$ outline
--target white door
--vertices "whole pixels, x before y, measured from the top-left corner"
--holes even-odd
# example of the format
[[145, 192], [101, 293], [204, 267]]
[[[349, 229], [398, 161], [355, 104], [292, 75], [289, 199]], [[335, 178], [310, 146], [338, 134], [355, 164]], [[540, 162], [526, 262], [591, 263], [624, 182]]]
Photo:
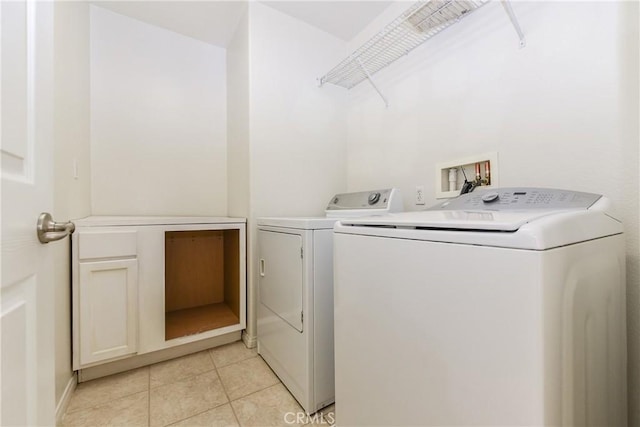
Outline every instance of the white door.
[[137, 295], [137, 259], [107, 260], [106, 261], [84, 262], [79, 263], [79, 303], [80, 317], [79, 322], [80, 328], [80, 364], [85, 365], [122, 356], [137, 353], [137, 308], [138, 304]]
[[303, 332], [303, 321], [302, 317], [303, 279], [302, 236], [298, 234], [293, 234], [278, 232], [259, 230], [258, 240], [260, 264], [260, 271], [259, 288], [260, 302], [300, 332]]
[[0, 292], [1, 374], [0, 425], [51, 425], [55, 424], [54, 355], [53, 267], [49, 247], [40, 243], [36, 236], [36, 222], [40, 213], [52, 209], [53, 139], [52, 122], [53, 110], [52, 106], [53, 2], [1, 1], [0, 6], [0, 81], [1, 106], [0, 110], [1, 204], [1, 283]]

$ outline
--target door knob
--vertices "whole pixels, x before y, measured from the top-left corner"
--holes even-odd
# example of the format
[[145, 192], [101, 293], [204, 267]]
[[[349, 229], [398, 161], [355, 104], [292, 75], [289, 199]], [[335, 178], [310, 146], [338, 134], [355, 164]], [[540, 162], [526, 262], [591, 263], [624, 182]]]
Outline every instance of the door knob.
[[71, 234], [75, 231], [75, 224], [72, 222], [60, 223], [53, 221], [51, 214], [45, 212], [40, 214], [37, 224], [37, 233], [39, 241], [44, 244], [54, 241], [60, 240]]

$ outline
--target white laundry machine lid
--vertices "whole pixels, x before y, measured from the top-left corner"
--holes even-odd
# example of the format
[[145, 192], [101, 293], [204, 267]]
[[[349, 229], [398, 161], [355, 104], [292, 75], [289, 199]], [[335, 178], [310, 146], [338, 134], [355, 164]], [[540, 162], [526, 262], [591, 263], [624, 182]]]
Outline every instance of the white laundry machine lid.
[[542, 250], [622, 233], [622, 224], [609, 213], [611, 203], [600, 195], [562, 190], [531, 188], [510, 188], [469, 194], [435, 206], [425, 211], [400, 213], [383, 216], [343, 219], [334, 227], [337, 233], [354, 234], [490, 246]]
[[466, 211], [444, 210], [442, 211], [428, 211], [408, 212], [378, 216], [342, 219], [341, 224], [380, 227], [407, 228], [424, 228], [454, 230], [510, 231], [518, 230], [522, 225], [541, 217], [561, 212], [556, 210], [532, 211], [512, 211], [508, 212], [502, 211]]

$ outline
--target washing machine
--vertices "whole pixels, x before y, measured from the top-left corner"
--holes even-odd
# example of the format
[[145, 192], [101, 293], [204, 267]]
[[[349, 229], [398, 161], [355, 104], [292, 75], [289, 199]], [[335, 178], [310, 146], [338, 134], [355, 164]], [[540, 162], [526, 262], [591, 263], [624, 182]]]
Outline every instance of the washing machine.
[[534, 188], [508, 188], [469, 193], [425, 211], [394, 214], [377, 218], [356, 218], [339, 221], [334, 228], [336, 423], [345, 426], [402, 425], [443, 426], [626, 426], [625, 254], [623, 228], [608, 199], [599, 195], [565, 190]]
[[339, 218], [369, 215], [382, 215], [402, 210], [402, 200], [399, 190], [394, 189], [341, 194], [332, 197], [326, 209], [326, 217], [304, 218], [258, 218], [259, 293], [257, 338], [259, 353], [309, 415], [334, 402], [333, 287], [333, 225]]

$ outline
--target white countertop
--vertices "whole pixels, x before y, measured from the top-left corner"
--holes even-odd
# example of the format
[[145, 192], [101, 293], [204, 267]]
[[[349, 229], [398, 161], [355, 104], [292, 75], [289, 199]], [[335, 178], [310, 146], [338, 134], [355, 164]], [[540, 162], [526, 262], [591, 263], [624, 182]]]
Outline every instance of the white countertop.
[[196, 224], [221, 224], [246, 223], [246, 218], [224, 217], [188, 216], [90, 216], [84, 218], [72, 220], [76, 226], [90, 227], [95, 226], [128, 226], [135, 225], [139, 226], [150, 225]]

